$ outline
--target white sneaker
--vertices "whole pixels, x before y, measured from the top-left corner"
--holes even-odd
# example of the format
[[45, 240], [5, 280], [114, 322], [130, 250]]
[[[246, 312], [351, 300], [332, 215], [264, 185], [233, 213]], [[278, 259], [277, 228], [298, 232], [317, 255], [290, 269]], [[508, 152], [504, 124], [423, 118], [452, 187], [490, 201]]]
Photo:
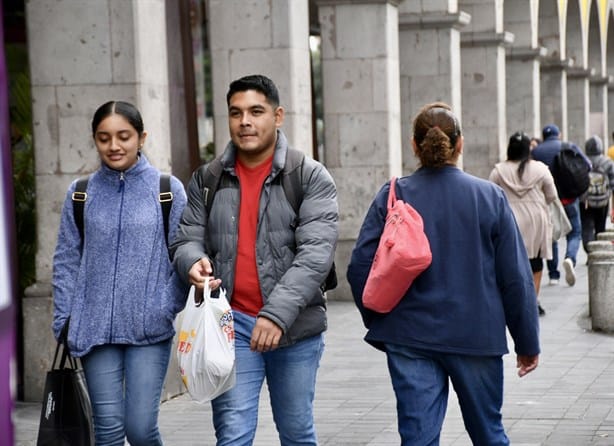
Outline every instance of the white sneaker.
[[574, 268], [572, 260], [569, 258], [565, 258], [563, 262], [563, 267], [565, 271], [565, 279], [568, 285], [570, 286], [574, 286], [576, 281], [576, 277]]
[[560, 284], [559, 283], [559, 279], [554, 278], [550, 278], [549, 281], [549, 285], [551, 286]]

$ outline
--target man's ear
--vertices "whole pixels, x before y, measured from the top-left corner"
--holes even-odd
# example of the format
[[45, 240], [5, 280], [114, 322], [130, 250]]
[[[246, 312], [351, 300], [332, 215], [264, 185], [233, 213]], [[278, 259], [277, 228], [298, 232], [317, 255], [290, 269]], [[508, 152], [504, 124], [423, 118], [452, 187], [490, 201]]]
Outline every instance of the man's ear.
[[285, 115], [285, 111], [283, 107], [282, 106], [278, 106], [274, 111], [275, 121], [276, 128], [280, 128], [282, 125], [284, 121]]

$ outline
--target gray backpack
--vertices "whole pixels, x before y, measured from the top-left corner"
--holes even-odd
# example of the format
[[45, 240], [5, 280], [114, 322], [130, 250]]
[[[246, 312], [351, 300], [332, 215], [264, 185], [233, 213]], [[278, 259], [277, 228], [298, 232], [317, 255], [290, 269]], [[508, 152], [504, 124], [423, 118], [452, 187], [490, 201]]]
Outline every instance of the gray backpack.
[[609, 179], [607, 174], [603, 167], [604, 162], [594, 166], [589, 173], [590, 180], [586, 200], [587, 206], [590, 208], [600, 208], [607, 207], [608, 205], [611, 194], [611, 190], [609, 186]]

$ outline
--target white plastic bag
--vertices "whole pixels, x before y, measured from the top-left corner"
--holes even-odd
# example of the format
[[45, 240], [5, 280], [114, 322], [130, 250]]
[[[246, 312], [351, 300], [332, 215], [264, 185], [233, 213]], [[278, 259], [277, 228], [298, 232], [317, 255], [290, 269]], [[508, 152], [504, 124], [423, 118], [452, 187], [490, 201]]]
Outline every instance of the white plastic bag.
[[191, 287], [179, 335], [177, 350], [177, 357], [180, 369], [181, 377], [192, 399], [200, 403], [208, 402], [231, 388], [235, 382], [235, 363], [234, 340], [235, 336], [232, 310], [226, 298], [225, 291], [221, 288], [218, 297], [212, 298], [208, 283], [206, 283], [203, 302], [197, 306], [194, 299], [195, 289]]

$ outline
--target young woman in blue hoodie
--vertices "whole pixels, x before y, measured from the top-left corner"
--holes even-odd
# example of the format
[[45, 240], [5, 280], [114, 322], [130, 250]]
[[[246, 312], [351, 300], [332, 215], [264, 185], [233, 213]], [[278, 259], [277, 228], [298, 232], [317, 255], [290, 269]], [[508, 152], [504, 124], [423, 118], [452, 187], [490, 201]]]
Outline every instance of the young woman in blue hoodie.
[[362, 305], [362, 293], [384, 227], [390, 182], [383, 186], [369, 208], [352, 254], [347, 274], [354, 298], [368, 331], [365, 340], [385, 352], [397, 403], [398, 427], [403, 445], [438, 445], [447, 404], [449, 381], [457, 394], [465, 425], [474, 445], [509, 445], [502, 422], [503, 380], [503, 355], [507, 353], [506, 326], [514, 340], [519, 375], [523, 376], [537, 368], [539, 349], [538, 310], [532, 275], [525, 247], [504, 192], [494, 184], [467, 174], [456, 166], [463, 149], [463, 139], [459, 122], [446, 104], [434, 103], [425, 106], [414, 120], [412, 144], [422, 166], [411, 175], [400, 178], [395, 185], [397, 198], [411, 204], [422, 217], [432, 253], [432, 263], [412, 284], [398, 305], [387, 314], [375, 313]]
[[75, 221], [73, 198], [77, 181], [70, 184], [63, 207], [53, 267], [54, 309], [53, 331], [57, 339], [68, 323], [68, 342], [72, 356], [81, 357], [93, 409], [96, 445], [123, 445], [126, 438], [131, 445], [163, 445], [158, 428], [159, 401], [169, 361], [174, 333], [173, 323], [176, 315], [185, 306], [186, 288], [173, 271], [169, 258], [166, 239], [174, 237], [186, 200], [184, 188], [177, 178], [171, 176], [172, 205], [166, 234], [160, 199], [160, 173], [141, 152], [147, 136], [140, 113], [132, 104], [113, 100], [100, 106], [93, 116], [92, 126], [93, 139], [102, 164], [89, 178], [84, 203], [82, 237]]

